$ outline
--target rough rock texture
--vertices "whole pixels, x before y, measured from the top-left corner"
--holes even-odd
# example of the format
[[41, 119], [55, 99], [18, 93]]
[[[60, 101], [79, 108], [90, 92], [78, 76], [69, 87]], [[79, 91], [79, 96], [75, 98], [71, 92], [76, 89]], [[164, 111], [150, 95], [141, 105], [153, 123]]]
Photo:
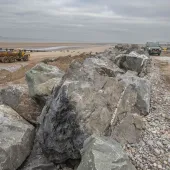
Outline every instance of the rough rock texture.
[[133, 51], [135, 51], [139, 53], [140, 54], [144, 54], [145, 53], [143, 49], [142, 51], [142, 49], [139, 45], [135, 44], [130, 44], [132, 45], [126, 44], [117, 44], [114, 48], [114, 50], [116, 50], [120, 53], [128, 54]]
[[[60, 164], [56, 165], [48, 160], [43, 153], [41, 147], [40, 148], [38, 141], [37, 143], [37, 139], [35, 139], [34, 144], [34, 146], [29, 157], [28, 158], [20, 168], [16, 170], [73, 170], [73, 165], [69, 164], [69, 162], [66, 164]], [[79, 164], [79, 161], [78, 162]]]
[[2, 103], [9, 106], [13, 109], [21, 116], [28, 121], [32, 123], [36, 123], [36, 120], [39, 115], [40, 115], [41, 111], [41, 110], [35, 101], [32, 99], [31, 98], [28, 93], [28, 87], [25, 85], [12, 85], [5, 88], [0, 91], [1, 99]]
[[115, 111], [115, 114], [113, 114], [114, 117], [112, 118], [111, 127], [112, 128], [111, 133], [112, 137], [118, 141], [123, 144], [128, 143], [135, 143], [139, 142], [140, 137], [142, 129], [144, 128], [143, 118], [141, 116], [137, 115], [138, 111], [137, 111], [135, 106], [137, 102], [137, 93], [135, 89], [132, 85], [128, 85], [130, 86], [127, 86], [122, 95], [118, 103], [117, 108]]
[[147, 65], [149, 61], [149, 58], [145, 55], [139, 55], [139, 54], [135, 52], [131, 52], [130, 54], [122, 54], [118, 55], [115, 59], [115, 63], [121, 68], [127, 71], [128, 70], [136, 71], [139, 74], [143, 72], [145, 75], [147, 72], [147, 70], [145, 70]]
[[29, 89], [29, 93], [32, 98], [38, 99], [43, 106], [47, 98], [51, 93], [53, 88], [58, 85], [61, 79], [64, 74], [64, 72], [63, 72], [56, 67], [54, 66], [48, 65], [43, 63], [39, 63], [29, 71], [26, 74], [26, 80], [28, 84]]
[[34, 170], [38, 169], [43, 170], [58, 170], [56, 166], [51, 162], [49, 162], [47, 158], [46, 158], [42, 152], [42, 150], [37, 141], [36, 139], [34, 142], [34, 146], [32, 150], [30, 155], [27, 160], [18, 170]]
[[151, 90], [151, 86], [150, 81], [145, 78], [141, 78], [134, 75], [134, 73], [128, 71], [128, 72], [125, 73], [127, 74], [117, 76], [121, 79], [119, 80], [122, 80], [125, 84], [125, 86], [129, 86], [129, 85], [133, 86], [133, 91], [136, 91], [137, 95], [136, 107], [141, 111], [139, 113], [143, 115], [147, 115], [149, 113], [150, 109]]
[[123, 151], [120, 144], [113, 140], [109, 140], [105, 138], [97, 137], [90, 137], [85, 143], [82, 155], [82, 159], [80, 164], [77, 170], [135, 170], [135, 168], [130, 162], [127, 156]]
[[32, 148], [34, 137], [34, 127], [27, 122], [17, 113], [12, 109], [9, 107], [4, 105], [0, 105], [0, 169], [3, 170], [14, 170], [18, 168], [24, 161], [30, 153], [30, 152]]
[[[86, 59], [83, 64], [79, 63], [73, 63], [61, 82], [60, 86], [54, 90], [53, 94], [43, 110], [41, 117], [41, 123], [38, 134], [38, 138], [43, 151], [50, 161], [57, 163], [62, 163], [69, 159], [80, 159], [80, 150], [82, 149], [84, 140], [91, 134], [102, 135], [110, 135], [115, 136], [116, 132], [121, 131], [119, 138], [116, 138], [122, 143], [130, 141], [132, 143], [139, 142], [140, 132], [143, 128], [142, 117], [136, 115], [136, 113], [140, 114], [140, 108], [136, 107], [138, 99], [138, 94], [137, 90], [133, 84], [126, 85], [124, 81], [120, 79], [120, 75], [125, 72], [116, 66], [111, 60], [101, 56], [98, 57]], [[131, 132], [125, 131], [122, 128], [130, 126]], [[129, 132], [134, 139], [129, 140]], [[123, 135], [121, 134], [128, 132], [127, 134]], [[120, 107], [122, 104], [125, 108]], [[127, 139], [122, 140], [125, 136]], [[127, 102], [124, 106], [123, 102]]]
[[130, 46], [129, 44], [117, 44], [116, 46], [115, 44], [115, 49], [116, 49], [122, 52], [122, 51], [126, 51], [129, 50]]

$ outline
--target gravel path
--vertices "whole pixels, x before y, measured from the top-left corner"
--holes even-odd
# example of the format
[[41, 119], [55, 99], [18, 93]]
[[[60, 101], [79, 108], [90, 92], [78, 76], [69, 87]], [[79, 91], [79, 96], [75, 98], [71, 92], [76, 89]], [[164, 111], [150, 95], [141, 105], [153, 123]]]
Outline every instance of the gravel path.
[[146, 128], [142, 135], [142, 138], [140, 143], [136, 145], [127, 145], [126, 148], [130, 158], [131, 158], [134, 165], [136, 165], [137, 170], [170, 170], [170, 86], [165, 82], [165, 78], [161, 76], [161, 73], [158, 66], [154, 66], [155, 63], [153, 61], [151, 69], [151, 73], [149, 77], [152, 83], [152, 90], [151, 109], [151, 113], [147, 116], [144, 119], [146, 126]]
[[158, 56], [160, 57], [153, 57], [157, 60], [162, 61], [166, 61], [170, 63], [170, 57], [166, 56], [160, 56], [162, 57]]

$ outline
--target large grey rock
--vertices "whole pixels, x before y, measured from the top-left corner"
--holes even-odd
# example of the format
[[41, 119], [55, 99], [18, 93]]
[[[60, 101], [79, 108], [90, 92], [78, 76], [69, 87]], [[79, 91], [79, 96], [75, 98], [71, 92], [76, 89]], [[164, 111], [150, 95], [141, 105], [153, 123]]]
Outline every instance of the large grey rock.
[[32, 123], [36, 123], [36, 120], [39, 115], [40, 115], [41, 111], [41, 110], [35, 101], [29, 96], [28, 91], [28, 87], [25, 85], [11, 85], [1, 90], [0, 93], [2, 103], [9, 106], [13, 109], [21, 116], [28, 121]]
[[57, 67], [49, 65], [42, 63], [40, 63], [38, 64], [26, 73], [26, 80], [28, 84], [29, 89], [29, 93], [32, 98], [38, 99], [38, 101], [41, 101], [42, 105], [44, 104], [47, 98], [51, 93], [53, 88], [57, 86], [59, 83], [61, 79], [64, 74], [65, 73], [57, 68]]
[[112, 138], [113, 138], [119, 142], [123, 145], [128, 143], [131, 144], [138, 143], [140, 141], [141, 133], [144, 128], [144, 123], [142, 117], [136, 114], [125, 114], [123, 118], [122, 118], [120, 122], [117, 122], [117, 124], [113, 126], [112, 124]]
[[3, 170], [14, 170], [18, 168], [25, 160], [30, 153], [30, 152], [32, 148], [34, 137], [34, 127], [24, 120], [19, 114], [9, 107], [4, 105], [0, 105], [0, 169]]
[[125, 73], [127, 74], [121, 75], [116, 76], [125, 83], [125, 87], [126, 87], [130, 85], [131, 85], [135, 88], [132, 90], [136, 91], [137, 95], [136, 107], [137, 107], [140, 112], [137, 112], [141, 114], [141, 115], [145, 115], [149, 114], [150, 110], [150, 106], [151, 92], [151, 86], [150, 81], [144, 78], [140, 78], [136, 76], [130, 72]]
[[77, 170], [135, 170], [135, 168], [130, 162], [127, 156], [123, 151], [120, 144], [113, 140], [109, 140], [105, 138], [97, 137], [90, 137], [90, 138], [86, 140], [82, 154], [82, 159], [80, 164]]
[[143, 119], [140, 115], [136, 114], [141, 112], [137, 110], [139, 109], [136, 107], [138, 100], [137, 101], [138, 95], [137, 90], [136, 90], [134, 85], [133, 84], [129, 84], [125, 86], [125, 89], [120, 98], [118, 102], [118, 104], [112, 119], [111, 122], [111, 132], [110, 132], [112, 137], [122, 144], [131, 143], [138, 143], [140, 139], [141, 133], [145, 126], [144, 125]]
[[73, 63], [68, 71], [64, 77], [63, 83], [60, 88], [55, 89], [50, 101], [48, 102], [43, 110], [41, 117], [41, 123], [38, 135], [38, 138], [44, 152], [48, 158], [50, 160], [56, 163], [61, 163], [69, 159], [80, 159], [80, 149], [82, 149], [84, 140], [90, 135], [94, 133], [95, 134], [102, 135], [106, 134], [108, 129], [110, 125], [111, 119], [116, 108], [120, 97], [124, 89], [124, 85], [116, 79], [114, 71], [109, 69], [109, 65], [104, 60], [100, 59], [92, 58], [88, 58], [82, 65], [79, 63]]
[[117, 78], [124, 83], [125, 88], [122, 94], [121, 95], [111, 121], [111, 126], [110, 133], [114, 139], [115, 139], [122, 144], [131, 143], [137, 143], [140, 141], [141, 133], [145, 126], [142, 115], [143, 116], [148, 114], [150, 110], [150, 83], [147, 79], [137, 77], [134, 72], [130, 72], [128, 71], [127, 73], [122, 75], [118, 75]]
[[147, 74], [147, 65], [149, 61], [149, 59], [145, 54], [141, 55], [135, 52], [131, 52], [130, 54], [122, 54], [118, 55], [115, 59], [115, 63], [121, 68], [127, 71], [128, 70], [136, 71], [139, 75], [140, 74], [142, 73]]
[[[93, 70], [96, 69], [102, 76], [102, 74], [106, 75], [110, 77], [115, 77], [120, 74], [120, 75], [125, 73], [125, 71], [121, 69], [116, 65], [114, 63], [114, 58], [116, 57], [114, 53], [109, 54], [109, 52], [104, 52], [106, 53], [103, 53], [99, 55], [98, 55], [94, 58], [90, 58], [85, 60], [84, 65], [86, 65], [86, 67], [88, 67]], [[95, 67], [97, 68], [94, 68]]]

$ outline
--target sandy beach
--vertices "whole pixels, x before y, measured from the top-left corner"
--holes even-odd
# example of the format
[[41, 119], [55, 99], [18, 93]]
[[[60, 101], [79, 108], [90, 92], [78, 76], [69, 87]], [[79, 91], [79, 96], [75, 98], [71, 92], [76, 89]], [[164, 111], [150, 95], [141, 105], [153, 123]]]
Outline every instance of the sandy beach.
[[31, 53], [30, 61], [37, 61], [37, 62], [43, 59], [50, 58], [58, 58], [56, 57], [71, 55], [71, 56], [78, 55], [85, 52], [85, 53], [89, 53], [92, 52], [93, 54], [97, 52], [97, 53], [102, 52], [109, 48], [111, 46], [109, 45], [105, 45], [103, 46], [99, 46], [83, 47], [78, 49], [74, 49], [68, 50], [70, 49], [65, 50], [61, 50], [52, 52], [35, 52]]
[[36, 43], [32, 42], [34, 43], [22, 42], [0, 42], [0, 48], [43, 48], [50, 47], [65, 46], [79, 46], [86, 47], [100, 45], [102, 44], [90, 43], [40, 43], [42, 42], [38, 43]]
[[[75, 55], [76, 57], [83, 53], [90, 53], [94, 54], [96, 53], [103, 52], [107, 49], [111, 47], [111, 45], [102, 45], [96, 44], [98, 45], [92, 44], [81, 44], [81, 47], [77, 48], [70, 48], [69, 50], [69, 47], [74, 46], [80, 46], [80, 44], [70, 43], [42, 43], [6, 43], [0, 43], [0, 47], [7, 48], [44, 48], [58, 46], [67, 46], [67, 48], [65, 49], [60, 50], [56, 51], [40, 52], [30, 52], [30, 56], [29, 61], [25, 62], [5, 63], [0, 63], [0, 84], [4, 84], [17, 83], [15, 84], [21, 83], [25, 83], [25, 72], [27, 71], [37, 64], [45, 59], [55, 59], [59, 58], [61, 59], [57, 62], [53, 63], [53, 65], [55, 65], [61, 69], [66, 69], [69, 65], [71, 61], [75, 59]], [[63, 62], [65, 63], [63, 66]]]

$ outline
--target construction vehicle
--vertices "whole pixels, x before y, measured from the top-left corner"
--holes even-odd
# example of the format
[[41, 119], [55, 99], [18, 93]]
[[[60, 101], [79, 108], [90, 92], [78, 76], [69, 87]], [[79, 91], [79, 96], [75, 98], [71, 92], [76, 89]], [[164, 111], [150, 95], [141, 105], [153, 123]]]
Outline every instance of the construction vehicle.
[[12, 63], [18, 61], [28, 61], [29, 59], [30, 54], [26, 54], [24, 51], [20, 50], [18, 51], [11, 51], [13, 52], [9, 51], [0, 51], [0, 62], [5, 63]]

